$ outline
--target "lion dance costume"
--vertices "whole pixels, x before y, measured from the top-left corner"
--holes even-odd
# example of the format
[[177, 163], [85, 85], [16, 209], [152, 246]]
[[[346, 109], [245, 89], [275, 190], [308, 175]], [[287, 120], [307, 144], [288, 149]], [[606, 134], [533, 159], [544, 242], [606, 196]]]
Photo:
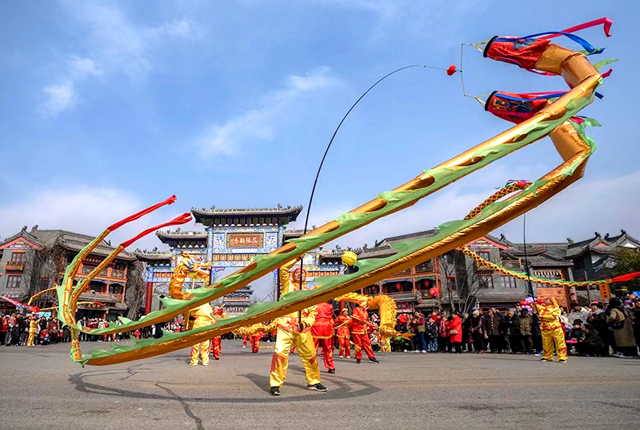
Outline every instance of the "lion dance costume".
[[554, 298], [550, 298], [552, 305], [546, 305], [537, 300], [535, 304], [541, 324], [541, 328], [543, 348], [543, 352], [542, 361], [553, 361], [554, 344], [557, 351], [558, 358], [560, 362], [566, 362], [567, 358], [567, 348], [565, 340], [565, 333], [561, 322], [560, 321], [561, 311], [557, 302]]
[[317, 352], [316, 355], [319, 354], [320, 346], [322, 346], [322, 353], [324, 365], [328, 370], [329, 373], [335, 373], [335, 366], [333, 357], [334, 345], [333, 334], [334, 328], [333, 307], [331, 303], [327, 302], [317, 304], [316, 309], [316, 314], [315, 321], [311, 328], [311, 333], [314, 340], [315, 347]]
[[[190, 314], [190, 318], [195, 318], [192, 328], [198, 328], [214, 324], [216, 321], [213, 315], [213, 311], [210, 305], [206, 303], [194, 309]], [[209, 359], [210, 341], [208, 340], [198, 344], [191, 346], [191, 357], [190, 366], [197, 366], [198, 362], [198, 355], [199, 353], [203, 366], [209, 365]]]
[[[309, 329], [313, 325], [315, 318], [315, 306], [302, 310], [301, 315], [301, 321], [298, 320], [298, 312], [294, 312], [277, 319], [277, 338], [271, 366], [270, 379], [271, 395], [280, 395], [280, 388], [284, 383], [288, 366], [289, 354], [293, 345], [296, 347], [305, 370], [308, 388], [326, 392], [325, 387], [320, 384], [320, 372], [317, 360], [317, 354], [312, 336]], [[298, 289], [304, 289], [306, 284], [305, 272], [298, 269], [299, 280], [294, 281], [288, 270], [298, 261], [294, 259], [280, 267], [279, 274], [282, 295]], [[295, 279], [296, 270], [292, 275]]]

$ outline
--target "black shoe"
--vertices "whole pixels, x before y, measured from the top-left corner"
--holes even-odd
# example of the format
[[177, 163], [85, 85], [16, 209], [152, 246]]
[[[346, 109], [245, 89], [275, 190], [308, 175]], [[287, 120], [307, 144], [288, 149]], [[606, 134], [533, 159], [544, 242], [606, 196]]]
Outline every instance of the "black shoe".
[[361, 363], [361, 359], [356, 359], [356, 363], [359, 364]]
[[314, 385], [309, 385], [308, 384], [307, 389], [312, 390], [314, 390], [322, 392], [326, 392], [327, 390], [327, 388], [321, 384], [319, 383]]
[[219, 360], [219, 357], [216, 357], [213, 359], [218, 360]]
[[375, 357], [371, 357], [370, 359], [369, 357], [369, 362], [375, 363], [379, 363], [379, 362]]
[[330, 374], [335, 374], [335, 369], [329, 369], [328, 372]]
[[274, 396], [280, 396], [280, 388], [276, 386], [270, 388], [270, 394]]

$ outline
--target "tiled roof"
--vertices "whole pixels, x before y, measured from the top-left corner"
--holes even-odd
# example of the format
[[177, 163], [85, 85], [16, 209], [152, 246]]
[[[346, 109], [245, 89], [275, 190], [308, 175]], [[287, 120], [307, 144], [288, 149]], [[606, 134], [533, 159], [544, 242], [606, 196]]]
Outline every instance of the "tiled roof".
[[346, 250], [340, 249], [324, 249], [319, 252], [320, 256], [324, 258], [341, 258], [345, 251], [349, 251], [354, 252], [356, 255], [360, 255], [363, 251], [362, 249], [350, 249]]
[[112, 304], [117, 303], [116, 298], [109, 294], [104, 294], [82, 293], [78, 301], [83, 302], [91, 302], [91, 301], [104, 303], [107, 304]]
[[133, 253], [138, 259], [145, 260], [170, 260], [173, 258], [173, 254], [168, 251], [153, 251], [141, 250], [137, 250]]
[[435, 236], [439, 232], [438, 228], [434, 229], [418, 232], [402, 235], [389, 237], [385, 238], [380, 241], [375, 241], [375, 247], [378, 247], [379, 245], [390, 244], [410, 240], [429, 237]]
[[207, 232], [182, 231], [178, 229], [174, 231], [156, 231], [156, 236], [161, 239], [180, 239], [201, 240], [207, 240]]
[[16, 239], [20, 237], [22, 237], [35, 245], [42, 247], [44, 247], [44, 244], [39, 241], [38, 238], [26, 231], [26, 226], [23, 230], [16, 234], [8, 238], [7, 238], [0, 243], [0, 245], [11, 242]]
[[[21, 232], [35, 238], [44, 247], [50, 248], [56, 245], [72, 251], [79, 251], [88, 245], [96, 237], [62, 230], [41, 230], [34, 228], [29, 233]], [[92, 255], [107, 256], [116, 249], [108, 242], [104, 240], [91, 252]], [[135, 261], [135, 256], [123, 250], [116, 259], [130, 261]]]
[[410, 294], [393, 294], [389, 296], [396, 302], [399, 303], [417, 301], [420, 296], [417, 294], [412, 293]]
[[[284, 239], [285, 238], [296, 238], [300, 237], [304, 235], [304, 230], [302, 229], [288, 229], [283, 232]], [[307, 233], [315, 229], [316, 227], [317, 226], [312, 226], [314, 227], [307, 229]]]
[[377, 258], [388, 257], [393, 255], [397, 253], [397, 251], [393, 249], [387, 244], [383, 245], [372, 248], [363, 249], [358, 258], [360, 259]]

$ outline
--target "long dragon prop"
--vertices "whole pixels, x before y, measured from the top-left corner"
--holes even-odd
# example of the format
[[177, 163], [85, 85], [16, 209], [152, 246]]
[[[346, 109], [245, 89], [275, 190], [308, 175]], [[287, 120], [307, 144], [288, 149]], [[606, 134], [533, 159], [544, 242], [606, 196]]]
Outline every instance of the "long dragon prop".
[[[175, 200], [170, 199], [109, 227], [77, 255], [67, 268], [61, 285], [57, 286], [60, 319], [71, 328], [72, 336], [71, 358], [83, 365], [107, 365], [151, 357], [181, 349], [244, 326], [260, 323], [360, 289], [483, 236], [544, 202], [582, 177], [588, 160], [595, 149], [595, 143], [584, 134], [586, 125], [595, 125], [595, 121], [578, 119], [576, 115], [591, 102], [603, 77], [581, 52], [576, 52], [550, 43], [549, 37], [497, 37], [486, 43], [484, 54], [489, 58], [516, 64], [526, 69], [563, 77], [571, 90], [545, 99], [545, 104], [517, 102], [516, 111], [524, 105], [530, 107], [525, 117], [517, 115], [517, 123], [514, 127], [431, 169], [426, 170], [413, 179], [391, 191], [381, 193], [374, 199], [297, 239], [293, 239], [270, 254], [256, 257], [248, 266], [225, 278], [205, 287], [189, 291], [189, 297], [184, 299], [163, 298], [164, 309], [152, 312], [135, 321], [122, 318], [123, 324], [105, 329], [89, 329], [79, 326], [75, 318], [79, 296], [89, 282], [127, 246], [155, 229], [150, 229], [122, 244], [85, 278], [74, 287], [73, 282], [81, 263], [105, 237], [121, 226]], [[515, 194], [490, 204], [469, 219], [451, 221], [440, 226], [438, 234], [432, 237], [408, 241], [391, 245], [398, 252], [390, 257], [358, 261], [357, 272], [341, 276], [323, 277], [320, 286], [312, 290], [296, 291], [286, 294], [278, 302], [254, 304], [244, 315], [220, 320], [216, 324], [180, 333], [164, 332], [160, 339], [136, 340], [132, 346], [112, 345], [110, 350], [94, 350], [82, 355], [78, 338], [79, 330], [96, 335], [128, 331], [169, 320], [198, 306], [229, 294], [272, 271], [286, 262], [376, 220], [409, 207], [425, 197], [505, 156], [545, 137], [550, 137], [563, 161], [559, 166]], [[188, 222], [191, 215], [186, 214], [158, 227]], [[599, 52], [588, 45], [585, 49], [587, 54]], [[507, 110], [515, 105], [500, 105]], [[505, 102], [496, 96], [492, 101]]]

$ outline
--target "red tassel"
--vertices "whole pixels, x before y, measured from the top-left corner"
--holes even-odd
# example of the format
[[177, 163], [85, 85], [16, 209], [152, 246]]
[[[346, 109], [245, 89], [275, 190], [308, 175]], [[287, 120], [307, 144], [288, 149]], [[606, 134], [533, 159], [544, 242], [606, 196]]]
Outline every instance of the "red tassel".
[[168, 222], [155, 226], [144, 231], [133, 238], [127, 241], [123, 242], [120, 246], [125, 248], [141, 238], [163, 227], [175, 225], [179, 225], [184, 224], [191, 221], [192, 217], [190, 213], [184, 213], [178, 217]]
[[165, 205], [169, 205], [174, 203], [177, 199], [175, 195], [174, 195], [164, 201], [157, 204], [141, 211], [122, 220], [107, 228], [112, 232], [119, 228], [123, 225], [138, 219], [147, 214], [152, 212]]

